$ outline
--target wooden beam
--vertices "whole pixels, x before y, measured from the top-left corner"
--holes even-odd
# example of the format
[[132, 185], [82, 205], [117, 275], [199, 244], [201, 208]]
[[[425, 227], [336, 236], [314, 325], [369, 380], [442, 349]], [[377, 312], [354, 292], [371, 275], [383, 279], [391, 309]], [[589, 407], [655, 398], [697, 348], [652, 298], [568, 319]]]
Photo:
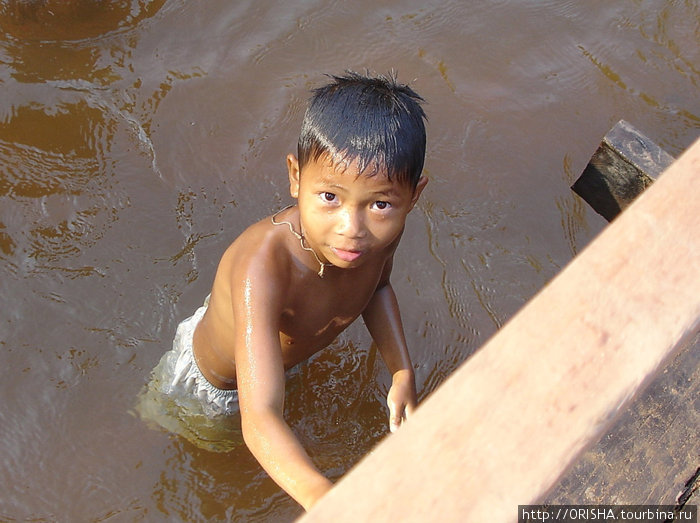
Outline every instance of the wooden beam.
[[423, 402], [406, 427], [386, 439], [339, 482], [302, 520], [306, 522], [407, 521], [516, 522], [518, 505], [537, 503], [588, 445], [598, 440], [627, 402], [652, 379], [660, 367], [691, 336], [698, 332], [700, 307], [700, 139], [643, 194], [473, 356]]
[[620, 120], [605, 136], [583, 172], [571, 188], [588, 203], [597, 212], [610, 222], [623, 210], [673, 162], [673, 158], [657, 145], [626, 121]]
[[684, 346], [665, 368], [619, 417], [603, 437], [577, 459], [575, 464], [557, 483], [553, 489], [545, 498], [547, 504], [565, 504], [598, 505], [606, 503], [675, 505], [694, 504], [690, 498], [700, 483], [700, 440], [697, 429], [700, 425], [700, 409], [697, 402], [700, 397], [700, 334], [694, 340]]

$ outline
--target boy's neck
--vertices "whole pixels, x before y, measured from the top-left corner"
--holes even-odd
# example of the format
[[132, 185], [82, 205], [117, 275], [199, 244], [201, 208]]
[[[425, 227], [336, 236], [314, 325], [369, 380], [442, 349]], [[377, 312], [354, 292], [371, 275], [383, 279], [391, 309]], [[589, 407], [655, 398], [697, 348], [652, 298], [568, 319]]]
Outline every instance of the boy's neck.
[[301, 232], [297, 232], [291, 222], [284, 220], [280, 221], [276, 221], [277, 216], [287, 209], [288, 209], [294, 206], [290, 205], [271, 216], [271, 221], [273, 225], [281, 225], [285, 224], [288, 225], [290, 231], [299, 241], [302, 249], [311, 252], [318, 263], [320, 267], [317, 275], [322, 278], [324, 277], [324, 271], [326, 267], [331, 267], [333, 264], [322, 262], [317, 254], [311, 247], [306, 245], [305, 237], [303, 232], [303, 228], [300, 222], [300, 228]]

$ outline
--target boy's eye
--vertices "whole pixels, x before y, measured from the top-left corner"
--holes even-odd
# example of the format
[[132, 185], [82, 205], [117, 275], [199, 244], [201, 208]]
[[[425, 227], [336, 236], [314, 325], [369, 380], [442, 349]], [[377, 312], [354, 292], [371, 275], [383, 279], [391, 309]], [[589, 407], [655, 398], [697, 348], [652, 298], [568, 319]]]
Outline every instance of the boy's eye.
[[384, 210], [390, 207], [390, 203], [385, 201], [378, 201], [374, 203], [374, 206], [379, 210]]
[[322, 198], [323, 200], [328, 202], [332, 202], [335, 200], [336, 196], [334, 193], [327, 192], [323, 192], [325, 193], [322, 193]]

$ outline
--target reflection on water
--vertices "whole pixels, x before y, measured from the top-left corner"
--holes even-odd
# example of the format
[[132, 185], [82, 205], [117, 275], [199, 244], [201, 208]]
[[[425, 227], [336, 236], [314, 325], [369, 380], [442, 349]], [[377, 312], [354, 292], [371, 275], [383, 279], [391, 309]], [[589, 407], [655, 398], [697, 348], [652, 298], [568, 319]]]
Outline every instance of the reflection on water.
[[73, 106], [61, 106], [52, 115], [39, 108], [19, 107], [8, 121], [0, 123], [0, 158], [3, 182], [0, 194], [9, 203], [0, 209], [0, 221], [12, 247], [12, 255], [16, 249], [25, 257], [40, 265], [53, 264], [78, 253], [84, 248], [98, 241], [106, 227], [114, 220], [119, 209], [125, 205], [124, 198], [112, 180], [113, 173], [106, 172], [106, 151], [102, 148], [104, 137], [112, 132], [106, 125], [101, 112], [80, 102]]
[[9, 35], [21, 41], [23, 46], [30, 42], [54, 42], [58, 41], [77, 42], [106, 36], [115, 31], [129, 29], [136, 25], [142, 20], [153, 16], [164, 5], [164, 0], [111, 0], [103, 2], [96, 2], [92, 0], [5, 0], [0, 7], [0, 18], [4, 31]]
[[[178, 436], [150, 428], [134, 415], [136, 397], [171, 341], [176, 327], [207, 295], [219, 255], [246, 225], [289, 203], [283, 155], [293, 150], [308, 89], [343, 69], [386, 71], [392, 68], [428, 100], [428, 186], [411, 217], [396, 259], [393, 281], [400, 301], [421, 399], [428, 395], [599, 232], [606, 223], [568, 190], [609, 128], [623, 117], [675, 156], [699, 134], [700, 96], [698, 3], [661, 0], [606, 2], [422, 2], [399, 0], [384, 5], [328, 2], [133, 0], [0, 0], [0, 296], [6, 306], [0, 319], [0, 520], [84, 520], [291, 521], [301, 509], [275, 486], [243, 445], [229, 445], [225, 453], [206, 452]], [[287, 381], [286, 417], [319, 467], [336, 480], [388, 434], [385, 395], [391, 380], [361, 323], [356, 325]]]

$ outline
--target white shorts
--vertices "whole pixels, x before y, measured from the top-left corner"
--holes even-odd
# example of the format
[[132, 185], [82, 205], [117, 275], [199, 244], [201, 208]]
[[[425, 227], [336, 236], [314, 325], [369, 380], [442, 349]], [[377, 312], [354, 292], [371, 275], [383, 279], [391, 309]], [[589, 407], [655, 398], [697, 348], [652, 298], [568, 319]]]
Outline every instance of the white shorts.
[[172, 348], [163, 355], [151, 374], [151, 379], [139, 396], [137, 401], [136, 410], [143, 420], [184, 437], [199, 447], [209, 450], [226, 452], [242, 444], [242, 438], [240, 430], [240, 416], [234, 415], [239, 412], [237, 391], [220, 389], [208, 382], [199, 369], [194, 359], [192, 342], [194, 331], [206, 311], [209, 299], [208, 296], [203, 305], [197, 309], [193, 315], [180, 323], [177, 329]]
[[156, 368], [160, 367], [166, 382], [171, 381], [165, 393], [172, 394], [180, 387], [197, 397], [202, 404], [204, 410], [209, 416], [228, 415], [238, 412], [238, 395], [237, 390], [226, 390], [217, 388], [206, 379], [197, 365], [193, 353], [193, 337], [196, 326], [201, 320], [207, 308], [209, 297], [207, 297], [203, 306], [197, 309], [193, 315], [180, 323], [177, 329], [172, 350], [165, 354]]

